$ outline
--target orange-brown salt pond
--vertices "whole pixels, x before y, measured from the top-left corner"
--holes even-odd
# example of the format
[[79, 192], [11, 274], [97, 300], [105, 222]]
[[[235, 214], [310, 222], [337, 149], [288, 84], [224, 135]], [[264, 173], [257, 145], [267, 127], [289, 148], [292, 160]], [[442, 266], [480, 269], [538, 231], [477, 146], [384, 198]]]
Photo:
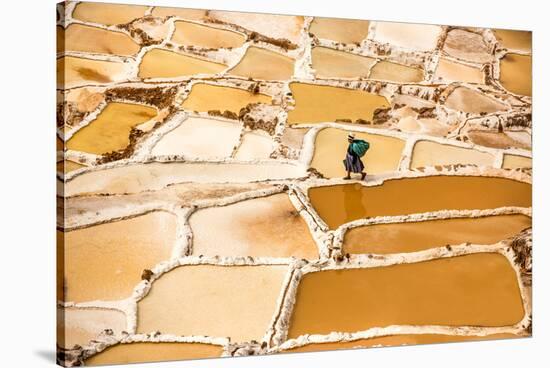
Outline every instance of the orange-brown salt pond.
[[147, 333], [158, 331], [169, 334], [182, 335], [199, 335], [217, 337], [230, 337], [232, 342], [241, 342], [253, 340], [260, 341], [268, 328], [273, 315], [276, 311], [277, 302], [288, 267], [284, 266], [236, 266], [193, 265], [179, 267], [163, 275], [155, 281], [148, 295], [138, 303], [138, 319], [137, 328], [139, 333]]
[[308, 195], [315, 210], [330, 228], [334, 229], [345, 223], [359, 219], [380, 216], [393, 216], [435, 211], [449, 209], [484, 209], [510, 206], [531, 207], [531, 184], [508, 179], [491, 177], [457, 176], [431, 176], [425, 177], [386, 180], [382, 185], [367, 187], [357, 184], [348, 184], [309, 188]]
[[206, 112], [210, 110], [229, 111], [238, 114], [241, 108], [245, 107], [251, 103], [260, 103], [271, 104], [271, 97], [262, 93], [255, 94], [247, 90], [229, 87], [212, 85], [203, 83], [194, 84], [188, 96], [181, 106], [185, 109], [195, 111]]
[[326, 39], [344, 43], [353, 43], [357, 44], [364, 40], [367, 36], [369, 27], [369, 21], [363, 20], [329, 18], [315, 17], [311, 23], [308, 31], [321, 39]]
[[175, 30], [171, 40], [185, 46], [195, 46], [205, 48], [230, 48], [239, 47], [245, 42], [246, 38], [244, 34], [228, 30], [216, 28], [191, 22], [181, 21], [175, 21]]
[[371, 68], [376, 62], [375, 58], [357, 55], [347, 52], [332, 49], [325, 47], [314, 47], [311, 52], [312, 62], [312, 66], [315, 71], [316, 76], [320, 78], [349, 78], [368, 77]]
[[69, 140], [66, 145], [68, 149], [95, 154], [102, 154], [118, 150], [123, 149], [129, 145], [129, 134], [132, 128], [155, 117], [158, 111], [155, 108], [138, 104], [111, 102], [103, 109], [96, 119], [76, 132]]
[[64, 32], [65, 51], [76, 51], [127, 56], [135, 55], [141, 47], [125, 33], [106, 30], [102, 28], [89, 26], [78, 24], [70, 24]]
[[389, 107], [389, 103], [385, 97], [359, 90], [337, 87], [296, 82], [291, 82], [290, 86], [295, 102], [295, 108], [288, 113], [288, 120], [289, 124], [307, 123], [330, 122], [339, 119], [350, 119], [354, 121], [358, 119], [372, 120], [373, 114], [376, 109]]
[[123, 24], [130, 22], [135, 19], [143, 17], [148, 7], [136, 5], [118, 4], [97, 3], [91, 2], [83, 2], [78, 4], [77, 4], [73, 12], [72, 17], [76, 19], [88, 22], [97, 23], [108, 25]]
[[151, 362], [166, 361], [220, 357], [223, 350], [222, 346], [208, 344], [196, 343], [156, 342], [135, 342], [115, 345], [85, 360], [85, 366], [138, 363], [143, 362]]
[[442, 246], [459, 244], [469, 242], [475, 244], [482, 244], [491, 245], [514, 235], [526, 228], [531, 227], [531, 218], [524, 215], [499, 215], [475, 218], [465, 218], [443, 219], [425, 221], [370, 225], [353, 228], [345, 233], [343, 248], [344, 252], [355, 254], [368, 253], [384, 254], [414, 252]]
[[172, 78], [190, 76], [197, 74], [214, 74], [219, 73], [228, 67], [223, 64], [197, 58], [192, 56], [161, 49], [152, 49], [145, 54], [139, 66], [139, 78]]
[[512, 93], [528, 96], [532, 96], [532, 59], [530, 55], [524, 55], [509, 53], [502, 58], [500, 62], [500, 75], [499, 79], [502, 86]]
[[361, 348], [388, 346], [415, 345], [454, 342], [477, 341], [500, 339], [519, 338], [520, 336], [509, 333], [502, 333], [483, 336], [464, 336], [454, 335], [432, 334], [414, 334], [392, 335], [380, 337], [375, 337], [368, 339], [360, 339], [352, 341], [321, 343], [314, 343], [286, 350], [284, 352], [294, 353], [301, 352], [309, 352]]
[[141, 280], [142, 271], [153, 267], [161, 261], [170, 259], [176, 236], [176, 219], [174, 215], [164, 212], [151, 212], [151, 213], [128, 219], [93, 226], [64, 233], [64, 265], [60, 266], [64, 269], [65, 291], [65, 301], [81, 302], [96, 300], [121, 300], [129, 297], [135, 287]]
[[497, 253], [478, 253], [463, 256], [440, 259], [417, 263], [371, 268], [320, 271], [304, 275], [299, 285], [288, 334], [289, 339], [306, 334], [327, 334], [334, 331], [352, 332], [393, 325], [435, 325], [458, 326], [481, 326], [486, 327], [515, 325], [525, 316], [516, 273], [507, 258]]
[[294, 72], [294, 60], [281, 54], [267, 49], [256, 47], [249, 47], [240, 61], [235, 67], [228, 72], [228, 74], [250, 78], [264, 80], [286, 80], [291, 78]]

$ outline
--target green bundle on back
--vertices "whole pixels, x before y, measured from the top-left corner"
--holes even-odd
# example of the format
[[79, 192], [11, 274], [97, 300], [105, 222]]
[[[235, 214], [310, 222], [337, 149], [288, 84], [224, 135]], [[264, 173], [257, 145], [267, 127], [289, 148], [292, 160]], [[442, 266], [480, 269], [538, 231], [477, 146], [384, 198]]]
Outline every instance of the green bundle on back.
[[367, 151], [370, 147], [370, 145], [367, 141], [363, 140], [353, 140], [352, 144], [351, 142], [352, 147], [351, 147], [353, 152], [360, 157], [363, 157]]

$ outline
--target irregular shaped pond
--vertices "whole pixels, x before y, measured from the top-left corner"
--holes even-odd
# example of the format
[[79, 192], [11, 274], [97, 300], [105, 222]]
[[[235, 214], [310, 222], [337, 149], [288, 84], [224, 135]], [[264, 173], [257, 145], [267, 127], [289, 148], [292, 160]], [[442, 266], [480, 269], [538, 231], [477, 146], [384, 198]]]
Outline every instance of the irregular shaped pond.
[[304, 275], [299, 285], [288, 334], [289, 339], [306, 334], [327, 334], [333, 331], [351, 332], [392, 325], [408, 325], [481, 326], [486, 327], [514, 325], [524, 317], [523, 304], [515, 271], [505, 257], [497, 253], [479, 253], [470, 255], [440, 259], [417, 263], [371, 268], [320, 271]]
[[277, 302], [288, 266], [226, 266], [198, 265], [196, 266], [181, 266], [163, 275], [155, 281], [149, 294], [138, 303], [138, 332], [143, 333], [162, 331], [167, 334], [208, 336], [217, 337], [230, 337], [232, 342], [241, 342], [253, 340], [261, 341], [277, 308]]
[[381, 216], [393, 216], [442, 210], [447, 209], [485, 209], [512, 206], [531, 207], [531, 185], [510, 179], [491, 177], [459, 176], [430, 176], [428, 177], [410, 178], [386, 180], [382, 185], [368, 187], [357, 184], [351, 184], [317, 187], [310, 188], [308, 194], [314, 208], [331, 229], [335, 229], [342, 224], [362, 218]]
[[363, 226], [350, 229], [345, 234], [343, 246], [344, 252], [348, 252], [353, 254], [368, 253], [386, 254], [397, 253], [414, 252], [442, 246], [467, 243], [491, 245], [515, 235], [526, 228], [531, 227], [531, 218], [524, 215], [499, 215], [476, 218], [464, 218], [429, 220], [429, 221], [382, 224]]
[[305, 222], [290, 201], [286, 192], [266, 197], [248, 200], [222, 207], [215, 207], [199, 210], [190, 217], [190, 224], [193, 234], [193, 255], [217, 256], [291, 257], [313, 259], [318, 257], [317, 247]]

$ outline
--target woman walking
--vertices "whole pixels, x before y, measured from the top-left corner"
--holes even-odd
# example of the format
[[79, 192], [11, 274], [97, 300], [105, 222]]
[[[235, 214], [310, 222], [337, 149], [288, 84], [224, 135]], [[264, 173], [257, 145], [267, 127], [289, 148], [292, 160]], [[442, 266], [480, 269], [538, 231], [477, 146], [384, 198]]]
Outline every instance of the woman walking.
[[366, 152], [369, 148], [369, 143], [363, 140], [355, 139], [355, 135], [352, 133], [348, 133], [348, 139], [349, 145], [347, 151], [345, 160], [343, 160], [344, 165], [347, 172], [347, 176], [342, 179], [347, 180], [351, 179], [351, 173], [361, 173], [361, 180], [365, 180], [366, 174], [364, 171], [364, 165], [361, 158]]

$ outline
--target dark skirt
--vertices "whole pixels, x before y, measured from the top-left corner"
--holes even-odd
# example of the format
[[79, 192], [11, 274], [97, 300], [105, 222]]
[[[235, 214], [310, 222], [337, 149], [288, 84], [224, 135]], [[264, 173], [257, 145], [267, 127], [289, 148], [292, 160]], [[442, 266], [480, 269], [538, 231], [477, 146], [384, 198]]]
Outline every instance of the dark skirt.
[[346, 157], [347, 158], [343, 161], [346, 171], [356, 173], [362, 173], [364, 169], [364, 165], [360, 158], [356, 155], [351, 154], [347, 151]]

